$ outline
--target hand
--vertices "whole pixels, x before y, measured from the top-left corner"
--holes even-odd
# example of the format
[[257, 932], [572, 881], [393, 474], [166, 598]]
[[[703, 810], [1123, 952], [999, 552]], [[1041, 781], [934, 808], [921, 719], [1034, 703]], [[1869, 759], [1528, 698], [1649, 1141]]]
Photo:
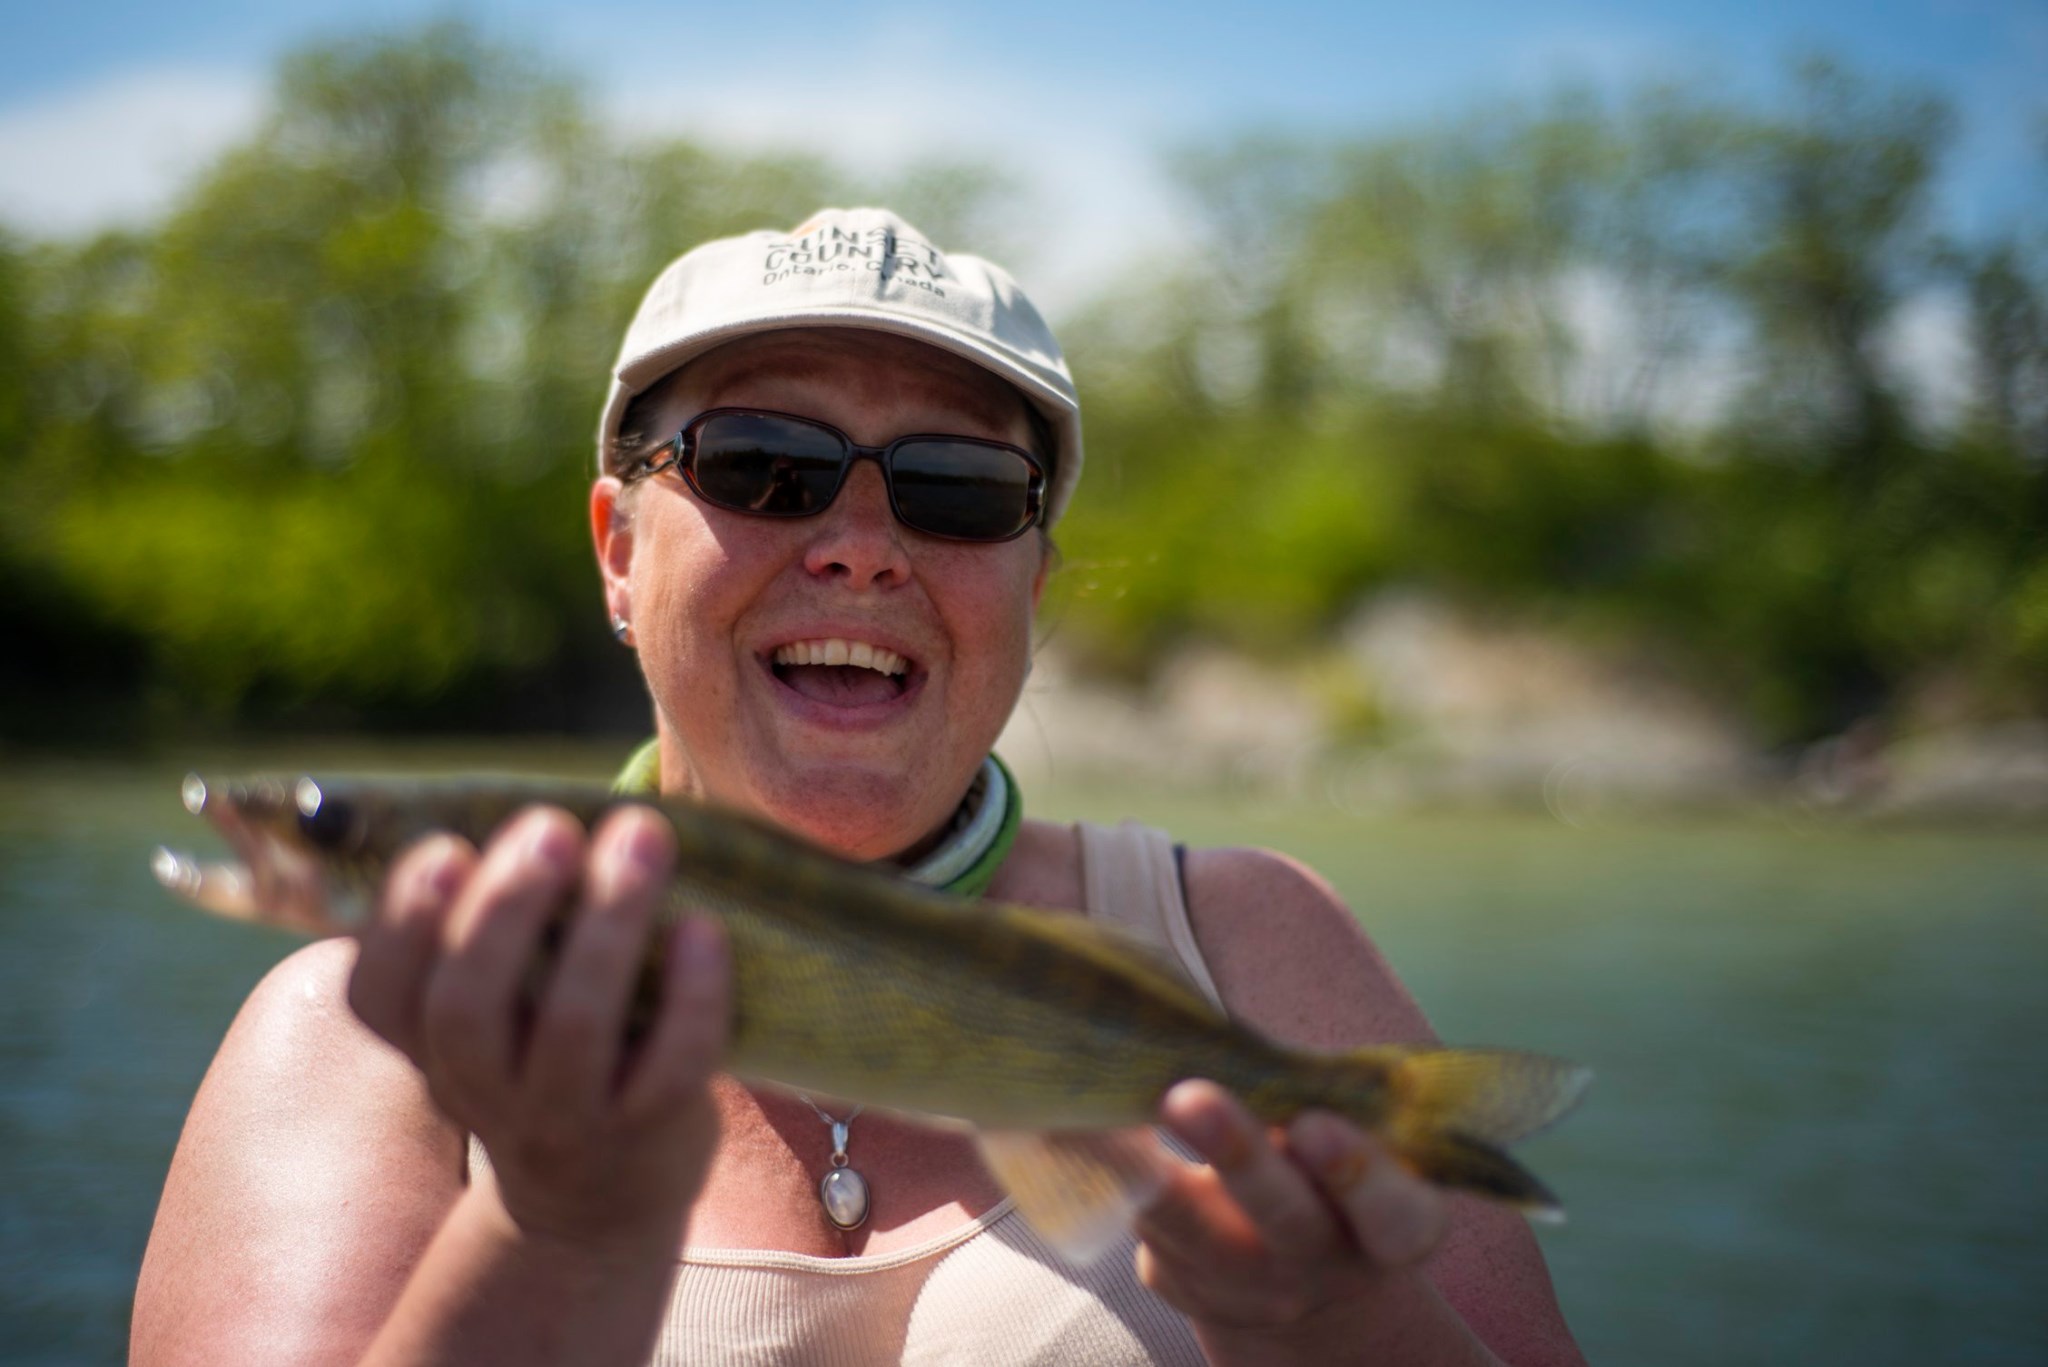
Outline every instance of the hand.
[[[729, 976], [721, 930], [707, 918], [687, 918], [669, 934], [658, 1011], [643, 1040], [628, 1046], [626, 1021], [673, 863], [673, 835], [657, 814], [627, 807], [611, 815], [590, 838], [560, 809], [535, 809], [511, 821], [481, 856], [464, 841], [436, 836], [410, 851], [393, 867], [374, 926], [364, 934], [348, 997], [359, 1017], [419, 1066], [437, 1107], [484, 1142], [505, 1212], [520, 1231], [604, 1254], [672, 1258], [716, 1141], [717, 1123], [706, 1085], [723, 1049], [729, 1016]], [[545, 931], [568, 911], [558, 955], [537, 989], [530, 988]]]
[[1228, 1093], [1211, 1082], [1191, 1081], [1176, 1086], [1162, 1102], [1161, 1121], [1211, 1165], [1182, 1170], [1138, 1221], [1140, 1279], [1203, 1329], [1313, 1343], [1324, 1330], [1336, 1343], [1356, 1342], [1354, 1327], [1343, 1322], [1365, 1297], [1425, 1260], [1443, 1236], [1447, 1216], [1440, 1193], [1406, 1171], [1385, 1144], [1332, 1114], [1312, 1112], [1299, 1116], [1277, 1140]]

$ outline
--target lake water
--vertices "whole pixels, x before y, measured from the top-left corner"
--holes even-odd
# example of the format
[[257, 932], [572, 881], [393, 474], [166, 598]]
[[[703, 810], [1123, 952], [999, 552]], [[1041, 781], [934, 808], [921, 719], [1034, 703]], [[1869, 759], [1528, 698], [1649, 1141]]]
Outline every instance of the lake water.
[[[1032, 790], [1037, 815], [1150, 818], [1193, 843], [1257, 843], [1288, 850], [1320, 868], [1346, 896], [1451, 1042], [1513, 1044], [1590, 1062], [1600, 1077], [1584, 1109], [1523, 1152], [1569, 1203], [1571, 1224], [1540, 1232], [1568, 1317], [1595, 1363], [2048, 1363], [2048, 1080], [2039, 1055], [2048, 1031], [2048, 840], [2024, 833], [1849, 830], [1765, 818], [1644, 821], [1582, 829], [1527, 815], [1356, 816], [1230, 797]], [[266, 755], [188, 754], [170, 764], [15, 766], [0, 773], [0, 1361], [18, 1365], [120, 1363], [133, 1281], [180, 1120], [213, 1049], [248, 987], [297, 940], [180, 911], [155, 889], [144, 864], [153, 843], [203, 844], [175, 798], [183, 768], [261, 768]], [[434, 753], [435, 766], [602, 773], [613, 753], [532, 747]], [[418, 753], [299, 749], [269, 760], [353, 768], [417, 764]]]

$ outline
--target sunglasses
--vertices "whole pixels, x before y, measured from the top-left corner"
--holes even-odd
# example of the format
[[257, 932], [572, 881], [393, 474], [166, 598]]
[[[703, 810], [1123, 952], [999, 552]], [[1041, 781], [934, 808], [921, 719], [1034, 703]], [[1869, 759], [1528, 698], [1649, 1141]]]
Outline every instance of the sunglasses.
[[1015, 539], [1042, 516], [1046, 472], [1036, 457], [1018, 446], [977, 438], [924, 434], [905, 436], [884, 447], [863, 447], [829, 424], [771, 411], [725, 408], [703, 412], [645, 458], [637, 474], [647, 477], [673, 466], [702, 501], [729, 511], [764, 517], [807, 517], [823, 512], [836, 498], [855, 460], [873, 459], [881, 466], [892, 512], [901, 524], [939, 539], [992, 543]]

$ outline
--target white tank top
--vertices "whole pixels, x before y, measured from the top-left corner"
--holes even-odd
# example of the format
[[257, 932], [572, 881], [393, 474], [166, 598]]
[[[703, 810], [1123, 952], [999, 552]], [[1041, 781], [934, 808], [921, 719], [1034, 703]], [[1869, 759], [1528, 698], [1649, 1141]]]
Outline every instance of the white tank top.
[[[881, 1255], [832, 1258], [776, 1251], [686, 1248], [651, 1367], [680, 1367], [684, 1364], [803, 1364], [807, 1367], [877, 1367], [881, 1364], [1201, 1364], [1203, 1356], [1185, 1319], [1138, 1284], [1131, 1235], [1086, 1270], [1069, 1266], [1040, 1241], [1006, 1198], [972, 1222], [916, 1246]], [[1157, 830], [1128, 821], [1114, 829], [1077, 822], [1088, 914], [1156, 948], [1162, 961], [1221, 1008], [1223, 1003], [1192, 934], [1171, 838]], [[488, 1161], [474, 1136], [470, 1142], [472, 1171]]]

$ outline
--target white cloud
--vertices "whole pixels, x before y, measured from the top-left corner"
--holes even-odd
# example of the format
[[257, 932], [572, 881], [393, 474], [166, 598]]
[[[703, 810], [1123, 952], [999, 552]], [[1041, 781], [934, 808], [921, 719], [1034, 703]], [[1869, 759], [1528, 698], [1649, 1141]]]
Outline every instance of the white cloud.
[[1968, 312], [1964, 301], [1951, 292], [1928, 290], [1908, 297], [1901, 303], [1882, 339], [1885, 355], [1919, 415], [1937, 431], [1950, 430], [1966, 416], [1973, 397], [1972, 360]]
[[159, 67], [133, 69], [0, 111], [0, 221], [17, 230], [46, 235], [66, 235], [118, 224], [141, 222], [161, 212], [196, 171], [255, 128], [265, 108], [266, 83], [247, 71]]
[[[1090, 297], [1123, 265], [1163, 246], [1180, 245], [1172, 194], [1156, 152], [1174, 136], [1176, 98], [1134, 80], [1096, 89], [1060, 82], [1053, 74], [993, 67], [964, 36], [937, 25], [902, 22], [869, 27], [849, 45], [778, 54], [772, 63], [694, 69], [688, 81], [600, 84], [600, 113], [624, 133], [637, 138], [683, 135], [739, 151], [809, 151], [857, 173], [889, 173], [933, 156], [985, 162], [1021, 182], [1034, 217], [1028, 258], [1018, 264], [1040, 303], [1056, 315]], [[33, 234], [58, 236], [147, 221], [167, 208], [181, 188], [216, 155], [253, 132], [266, 111], [267, 81], [256, 71], [160, 66], [135, 68], [0, 110], [0, 224]]]
[[853, 172], [885, 174], [934, 156], [982, 162], [1021, 182], [1034, 214], [1029, 258], [1017, 264], [1036, 300], [1056, 316], [1106, 285], [1118, 268], [1164, 247], [1183, 247], [1170, 186], [1160, 167], [1158, 149], [1170, 139], [1180, 99], [1134, 75], [1112, 87], [1083, 85], [1025, 65], [1002, 65], [944, 24], [896, 20], [868, 26], [831, 49], [779, 47], [771, 62], [697, 66], [675, 83], [622, 83], [609, 87], [604, 111], [614, 126], [637, 137], [684, 136], [737, 150], [791, 150], [814, 153]]
[[[1035, 218], [1031, 256], [1020, 264], [1037, 299], [1055, 315], [1091, 296], [1121, 265], [1179, 239], [1172, 195], [1156, 153], [1172, 136], [1172, 99], [1133, 82], [1092, 90], [1017, 71], [993, 70], [944, 27], [902, 23], [870, 28], [852, 47], [779, 54], [772, 64], [696, 70], [688, 81], [600, 85], [601, 114], [621, 131], [638, 138], [684, 135], [736, 151], [809, 151], [857, 173], [889, 173], [926, 158], [949, 157], [992, 164], [1021, 183]], [[169, 66], [132, 69], [0, 110], [0, 224], [37, 235], [67, 235], [148, 220], [165, 210], [189, 179], [222, 151], [254, 132], [266, 109], [266, 82], [258, 72]]]

